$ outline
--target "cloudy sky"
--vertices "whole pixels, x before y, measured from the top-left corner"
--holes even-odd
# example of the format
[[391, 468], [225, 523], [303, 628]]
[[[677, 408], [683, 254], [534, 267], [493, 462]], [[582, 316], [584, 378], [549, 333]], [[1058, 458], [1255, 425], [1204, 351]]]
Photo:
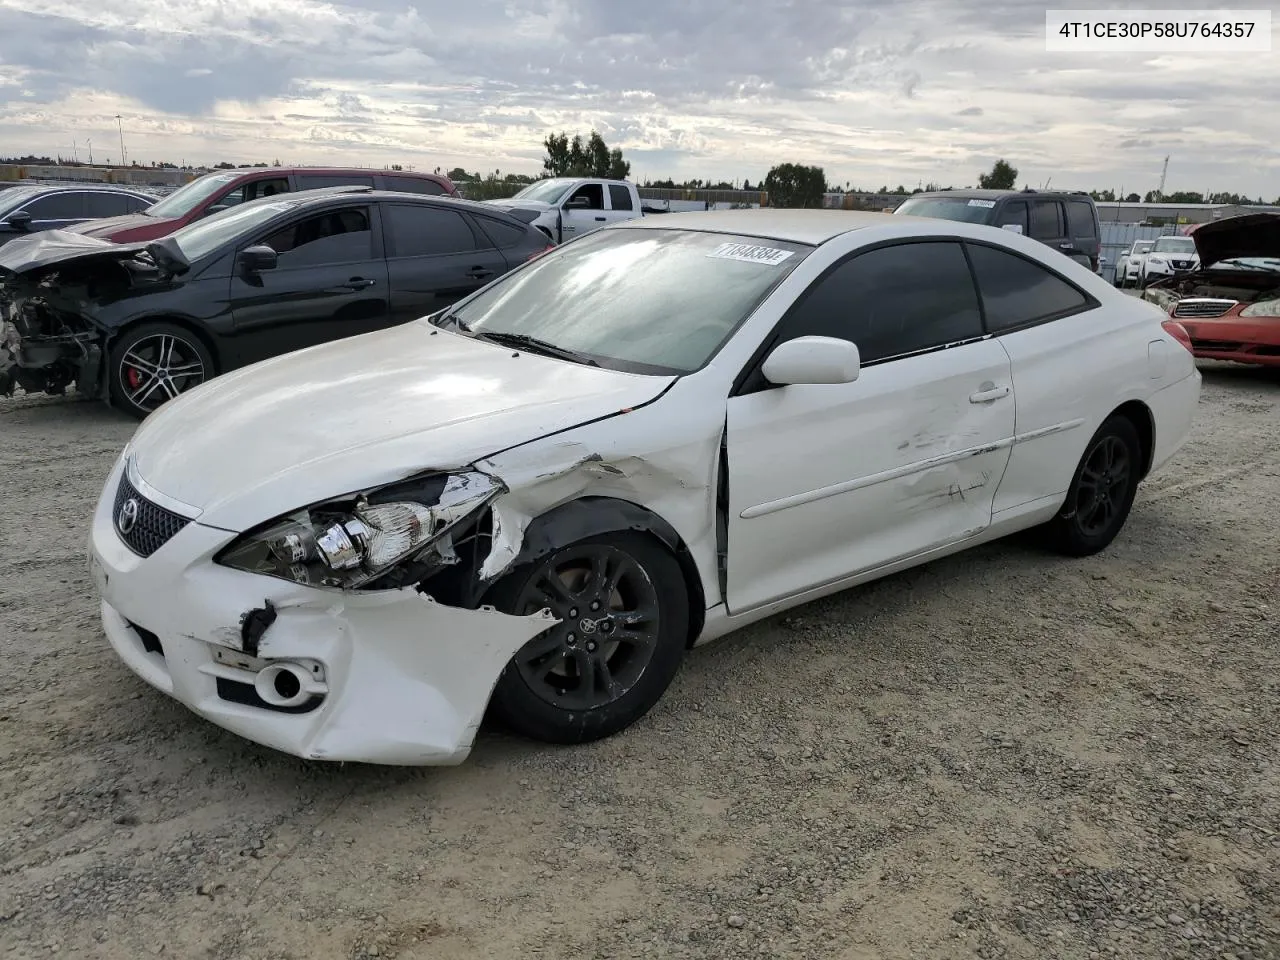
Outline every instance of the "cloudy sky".
[[1157, 186], [1163, 156], [1171, 154], [1167, 190], [1235, 190], [1272, 200], [1280, 193], [1274, 91], [1280, 88], [1280, 52], [1237, 55], [1045, 53], [1043, 2], [875, 0], [856, 6], [833, 0], [473, 0], [465, 3], [434, 0], [0, 0], [0, 153], [85, 154], [91, 139], [95, 160], [120, 159], [115, 115], [121, 115], [129, 158], [140, 161], [342, 163], [537, 173], [546, 132], [599, 130], [632, 161], [633, 177], [758, 179], [776, 162], [821, 164], [831, 181], [867, 188], [933, 181], [964, 186], [998, 157], [1009, 158], [1026, 184], [1145, 192]]

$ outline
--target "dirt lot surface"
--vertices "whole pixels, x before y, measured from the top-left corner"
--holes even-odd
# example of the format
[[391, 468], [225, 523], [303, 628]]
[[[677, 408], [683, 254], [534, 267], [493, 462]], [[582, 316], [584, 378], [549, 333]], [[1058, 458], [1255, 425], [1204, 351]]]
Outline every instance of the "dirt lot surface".
[[34, 397], [0, 402], [0, 639], [0, 957], [328, 960], [332, 958], [1085, 957], [1280, 957], [1280, 630], [1280, 377], [1207, 365], [1202, 410], [1193, 440], [1142, 492], [1126, 533], [1104, 556], [1074, 562], [1043, 555], [1029, 539], [1003, 542], [808, 606], [694, 653], [662, 705], [631, 732], [585, 748], [552, 749], [487, 732], [464, 767], [427, 771], [305, 764], [253, 746], [207, 724], [133, 677], [102, 639], [83, 557], [87, 520], [104, 476], [133, 424], [95, 404]]

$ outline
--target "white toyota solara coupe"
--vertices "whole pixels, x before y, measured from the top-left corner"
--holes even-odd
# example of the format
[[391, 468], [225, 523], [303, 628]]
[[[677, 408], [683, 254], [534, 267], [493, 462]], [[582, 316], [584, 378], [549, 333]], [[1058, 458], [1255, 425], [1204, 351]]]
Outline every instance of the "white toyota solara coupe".
[[133, 672], [203, 717], [249, 739], [306, 758], [404, 764], [454, 764], [466, 757], [488, 706], [523, 735], [576, 743], [613, 734], [639, 719], [661, 698], [689, 647], [809, 600], [1033, 526], [1068, 556], [1104, 549], [1123, 527], [1139, 484], [1186, 440], [1201, 382], [1179, 324], [1036, 241], [994, 228], [949, 221], [835, 211], [760, 210], [676, 215], [630, 221], [565, 244], [429, 319], [292, 353], [219, 377], [165, 405], [142, 424], [108, 476], [91, 528], [91, 559], [108, 639]]

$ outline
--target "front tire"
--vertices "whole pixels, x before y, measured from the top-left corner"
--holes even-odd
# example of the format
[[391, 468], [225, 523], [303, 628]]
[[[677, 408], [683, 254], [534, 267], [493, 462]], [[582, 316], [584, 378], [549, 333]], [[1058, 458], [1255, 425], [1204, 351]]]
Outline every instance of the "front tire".
[[1051, 546], [1063, 554], [1079, 557], [1092, 555], [1106, 548], [1115, 538], [1123, 527], [1131, 510], [1141, 476], [1143, 449], [1137, 430], [1127, 417], [1114, 415], [1105, 421], [1091, 439], [1078, 466], [1061, 512], [1046, 526]]
[[507, 575], [493, 590], [489, 602], [518, 616], [547, 608], [562, 622], [529, 641], [511, 660], [497, 681], [492, 701], [496, 714], [518, 733], [535, 740], [563, 744], [581, 743], [612, 736], [641, 718], [658, 702], [675, 676], [685, 652], [689, 625], [688, 594], [680, 567], [673, 556], [649, 537], [627, 532], [584, 539]]
[[213, 357], [199, 337], [182, 327], [172, 323], [147, 323], [126, 331], [111, 348], [109, 355], [109, 392], [113, 404], [138, 419], [143, 419], [164, 403], [202, 383], [216, 374]]

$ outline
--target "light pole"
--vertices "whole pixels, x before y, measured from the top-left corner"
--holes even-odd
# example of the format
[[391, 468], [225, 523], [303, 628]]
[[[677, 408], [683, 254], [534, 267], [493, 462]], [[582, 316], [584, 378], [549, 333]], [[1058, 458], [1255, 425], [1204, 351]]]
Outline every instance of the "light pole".
[[122, 120], [121, 115], [117, 114], [116, 116], [118, 127], [119, 138], [121, 154], [121, 166], [126, 166], [127, 162], [123, 138], [122, 127]]

